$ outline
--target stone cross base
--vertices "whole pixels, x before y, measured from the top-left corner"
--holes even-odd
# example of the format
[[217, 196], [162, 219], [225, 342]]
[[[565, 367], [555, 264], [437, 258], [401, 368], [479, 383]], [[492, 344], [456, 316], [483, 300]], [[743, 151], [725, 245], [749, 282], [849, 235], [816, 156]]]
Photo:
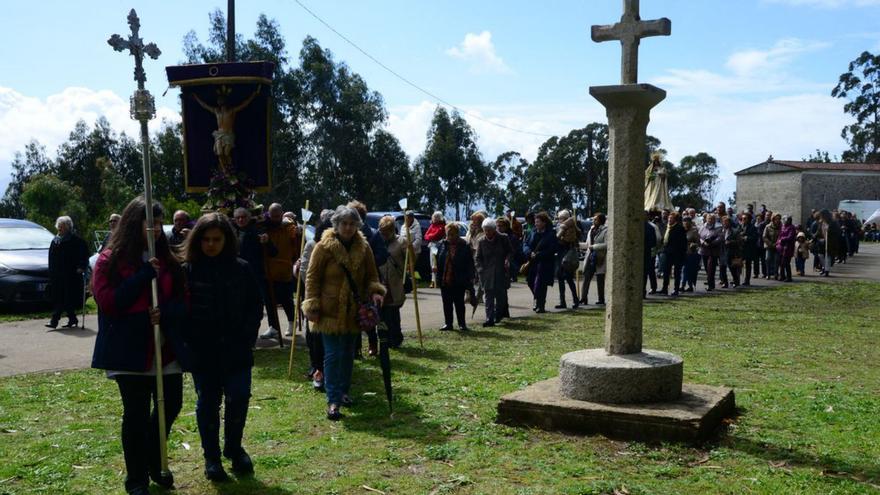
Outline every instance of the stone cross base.
[[610, 438], [629, 440], [698, 443], [714, 438], [725, 419], [735, 415], [735, 399], [733, 390], [723, 387], [689, 384], [685, 384], [677, 400], [643, 404], [608, 404], [570, 399], [561, 394], [559, 377], [532, 384], [525, 389], [503, 396], [498, 406], [497, 422], [504, 425], [530, 427], [579, 434], [601, 434]]
[[683, 378], [683, 359], [671, 353], [651, 350], [644, 350], [638, 354], [620, 355], [608, 355], [604, 349], [591, 349], [568, 353], [562, 356], [560, 363], [560, 393], [570, 399], [585, 401], [615, 404], [645, 403], [677, 400], [681, 394]]

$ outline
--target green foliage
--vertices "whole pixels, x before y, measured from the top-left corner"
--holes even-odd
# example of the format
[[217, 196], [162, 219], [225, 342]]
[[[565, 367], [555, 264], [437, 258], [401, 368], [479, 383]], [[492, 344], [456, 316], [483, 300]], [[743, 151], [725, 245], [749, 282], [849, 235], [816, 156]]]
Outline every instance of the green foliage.
[[838, 83], [832, 91], [831, 96], [848, 100], [844, 107], [844, 111], [855, 119], [855, 122], [843, 128], [841, 135], [850, 145], [850, 149], [843, 153], [842, 160], [849, 162], [860, 162], [875, 163], [880, 162], [880, 57], [865, 51], [848, 65], [848, 71], [840, 76]]
[[82, 232], [80, 224], [87, 218], [84, 202], [82, 201], [83, 193], [81, 188], [66, 182], [53, 175], [44, 175], [40, 174], [34, 176], [24, 185], [21, 197], [21, 202], [28, 214], [26, 218], [54, 232], [55, 221], [60, 216], [66, 215], [71, 217], [77, 230]]
[[525, 175], [522, 181], [526, 197], [531, 203], [528, 209], [542, 209], [553, 211], [562, 208], [575, 208], [579, 211], [589, 214], [607, 209], [609, 144], [607, 124], [592, 123], [581, 129], [577, 129], [562, 137], [552, 137], [542, 144], [535, 160], [531, 165], [525, 168]]
[[828, 151], [824, 151], [816, 148], [815, 154], [811, 154], [807, 157], [801, 160], [805, 162], [822, 163], [826, 163], [839, 162], [837, 155], [832, 158]]
[[670, 196], [675, 207], [692, 207], [700, 211], [711, 209], [714, 200], [717, 193], [718, 177], [718, 166], [715, 158], [703, 151], [695, 155], [684, 156], [681, 160], [679, 166], [672, 166], [667, 161], [668, 181]]
[[415, 161], [416, 187], [421, 199], [422, 207], [427, 210], [435, 208], [445, 210], [450, 207], [455, 209], [457, 220], [468, 216], [472, 205], [492, 197], [492, 188], [487, 186], [495, 178], [490, 167], [483, 160], [476, 142], [477, 136], [473, 129], [457, 111], [450, 113], [439, 105], [435, 110], [427, 136], [426, 150]]

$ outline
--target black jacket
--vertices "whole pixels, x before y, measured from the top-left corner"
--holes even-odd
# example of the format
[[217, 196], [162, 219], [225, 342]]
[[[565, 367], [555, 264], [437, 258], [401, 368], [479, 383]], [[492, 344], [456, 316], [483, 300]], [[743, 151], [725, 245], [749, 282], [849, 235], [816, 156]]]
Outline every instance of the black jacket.
[[80, 308], [82, 304], [84, 283], [82, 274], [77, 273], [78, 268], [84, 272], [88, 267], [88, 253], [85, 241], [75, 234], [69, 233], [63, 237], [54, 239], [50, 246], [48, 256], [49, 273], [53, 300], [66, 306]]
[[221, 260], [203, 258], [197, 262], [184, 264], [184, 269], [187, 280], [189, 303], [189, 311], [182, 331], [190, 359], [190, 370], [196, 373], [209, 373], [232, 372], [253, 366], [253, 349], [263, 314], [262, 303], [256, 278], [245, 260]]
[[[257, 229], [254, 220], [246, 226], [243, 230], [236, 225], [236, 229], [239, 243], [239, 257], [246, 261], [259, 282], [265, 280], [264, 251], [264, 246], [259, 240], [259, 235], [265, 232]], [[265, 244], [266, 253], [270, 258], [278, 255], [278, 251], [274, 244], [270, 241]]]
[[457, 246], [455, 256], [452, 261], [453, 273], [453, 285], [450, 287], [445, 284], [445, 271], [446, 263], [449, 253], [449, 240], [445, 239], [441, 242], [438, 250], [437, 261], [438, 279], [442, 287], [463, 289], [472, 288], [473, 284], [475, 270], [474, 261], [474, 256], [470, 247], [463, 239], [459, 238], [457, 242]]
[[687, 242], [686, 231], [681, 223], [675, 223], [669, 230], [668, 240], [664, 247], [668, 262], [684, 262], [687, 255], [687, 250], [688, 244]]

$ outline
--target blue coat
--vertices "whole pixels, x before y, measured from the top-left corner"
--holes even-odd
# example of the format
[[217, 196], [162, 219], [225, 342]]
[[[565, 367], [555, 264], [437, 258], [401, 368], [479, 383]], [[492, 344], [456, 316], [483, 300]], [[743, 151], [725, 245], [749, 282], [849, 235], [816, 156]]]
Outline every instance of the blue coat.
[[[556, 234], [550, 227], [541, 232], [536, 230], [531, 233], [527, 243], [523, 244], [523, 251], [527, 259], [531, 259], [528, 275], [529, 283], [532, 287], [534, 282], [537, 278], [543, 284], [547, 286], [553, 286], [555, 267], [555, 256], [558, 249], [558, 244]], [[535, 258], [530, 257], [534, 252]]]

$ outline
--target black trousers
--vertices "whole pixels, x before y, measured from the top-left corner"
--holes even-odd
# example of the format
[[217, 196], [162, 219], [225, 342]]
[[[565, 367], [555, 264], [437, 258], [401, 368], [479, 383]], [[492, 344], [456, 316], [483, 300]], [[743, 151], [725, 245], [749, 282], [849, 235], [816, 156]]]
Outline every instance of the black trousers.
[[648, 255], [645, 258], [644, 266], [645, 282], [646, 285], [650, 281], [650, 287], [652, 291], [657, 291], [657, 280], [655, 266], [655, 257]]
[[[294, 307], [292, 287], [294, 282], [268, 282], [273, 284], [275, 303], [282, 305], [288, 321], [293, 321], [294, 317]], [[266, 291], [265, 304], [270, 325], [277, 330], [282, 331], [278, 317], [277, 308], [272, 306], [271, 296], [267, 286]]]
[[[684, 264], [684, 259], [670, 257], [667, 253], [665, 261], [665, 265], [663, 272], [663, 291], [668, 291], [669, 286], [670, 274], [674, 274], [674, 290], [677, 291], [683, 286], [682, 276], [682, 272]], [[670, 265], [674, 268], [671, 270]]]
[[306, 343], [309, 350], [310, 364], [312, 371], [318, 370], [323, 373], [324, 365], [324, 351], [323, 340], [320, 334], [311, 331], [309, 322], [306, 320]]
[[[156, 380], [155, 376], [117, 375], [115, 379], [119, 389], [123, 407], [122, 428], [122, 443], [126, 468], [126, 491], [141, 486], [147, 487], [149, 483], [149, 471], [159, 472], [160, 466], [160, 457], [158, 441], [158, 420], [156, 390]], [[180, 411], [182, 403], [182, 374], [165, 374], [164, 379], [164, 402], [166, 435], [170, 433], [173, 423]]]
[[743, 260], [744, 266], [743, 274], [744, 278], [744, 284], [750, 285], [751, 276], [754, 262], [752, 259], [746, 258]]
[[221, 402], [225, 402], [224, 427], [224, 443], [223, 454], [227, 457], [237, 457], [242, 451], [242, 440], [251, 394], [251, 367], [232, 372], [204, 373], [192, 373], [197, 395], [196, 417], [205, 460], [219, 461], [221, 452], [219, 444], [220, 414]]
[[441, 287], [441, 293], [444, 315], [444, 320], [446, 325], [451, 326], [453, 322], [453, 307], [459, 327], [466, 327], [464, 294], [466, 289], [457, 287]]
[[708, 288], [714, 290], [715, 286], [715, 274], [716, 268], [718, 264], [718, 257], [713, 256], [709, 255], [710, 256], [703, 255], [702, 258], [707, 278]]
[[[380, 315], [381, 321], [385, 323], [388, 329], [388, 346], [395, 348], [400, 347], [404, 339], [401, 326], [400, 306], [382, 306], [380, 309]], [[369, 334], [371, 342], [376, 334], [375, 329]]]

